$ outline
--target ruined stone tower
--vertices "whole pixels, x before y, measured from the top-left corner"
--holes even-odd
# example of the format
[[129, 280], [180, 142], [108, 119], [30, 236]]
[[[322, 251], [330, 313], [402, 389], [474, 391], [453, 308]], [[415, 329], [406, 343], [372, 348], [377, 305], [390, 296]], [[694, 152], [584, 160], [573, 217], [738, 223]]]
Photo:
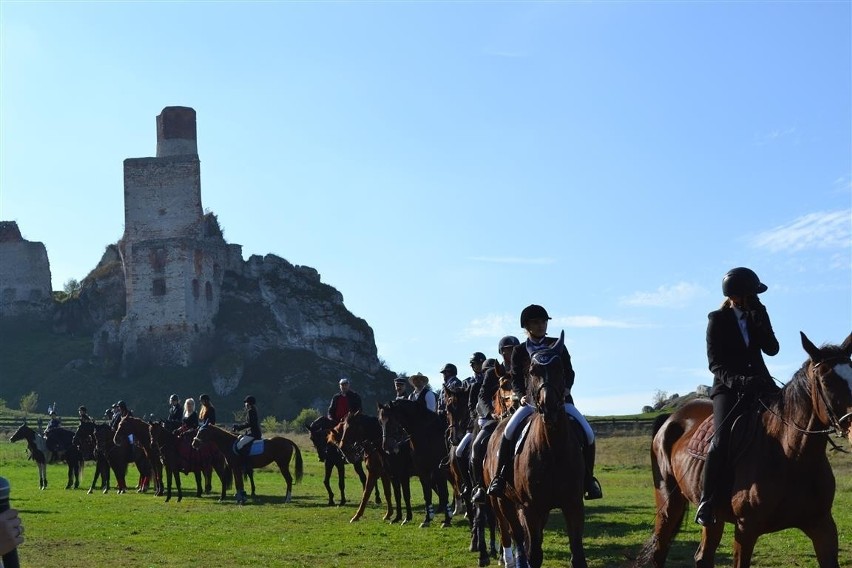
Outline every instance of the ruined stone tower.
[[227, 246], [223, 238], [216, 219], [212, 214], [204, 215], [201, 202], [200, 163], [197, 151], [196, 112], [189, 107], [166, 107], [157, 118], [157, 155], [153, 158], [134, 158], [124, 160], [125, 231], [120, 246], [125, 274], [127, 312], [119, 331], [124, 363], [133, 366], [137, 363], [160, 365], [175, 364], [185, 366], [202, 356], [213, 330], [213, 319], [219, 308], [222, 279], [230, 251], [241, 261], [241, 251], [238, 245]]

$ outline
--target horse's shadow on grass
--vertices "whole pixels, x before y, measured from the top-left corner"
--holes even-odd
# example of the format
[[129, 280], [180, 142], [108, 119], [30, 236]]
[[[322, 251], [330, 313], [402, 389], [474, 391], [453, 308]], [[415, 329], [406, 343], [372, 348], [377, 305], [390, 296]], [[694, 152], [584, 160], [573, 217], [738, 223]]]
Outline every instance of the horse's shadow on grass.
[[[607, 566], [622, 568], [633, 568], [637, 557], [645, 542], [653, 533], [654, 511], [652, 507], [637, 506], [633, 507], [597, 505], [586, 510], [586, 518], [584, 530], [584, 548], [588, 559], [605, 560]], [[686, 516], [681, 531], [672, 543], [667, 558], [667, 563], [672, 566], [688, 566], [694, 563], [694, 554], [699, 544], [700, 533], [688, 531], [689, 516]], [[545, 533], [557, 533], [561, 546], [545, 548], [545, 564], [570, 565], [571, 556], [564, 519], [558, 510], [553, 510], [545, 527]], [[718, 550], [716, 556], [718, 566], [730, 563], [730, 555]], [[646, 519], [648, 520], [630, 521], [621, 519]], [[621, 544], [624, 539], [632, 543], [628, 545]], [[601, 535], [606, 535], [607, 539], [600, 539]], [[641, 535], [638, 541], [635, 536]]]

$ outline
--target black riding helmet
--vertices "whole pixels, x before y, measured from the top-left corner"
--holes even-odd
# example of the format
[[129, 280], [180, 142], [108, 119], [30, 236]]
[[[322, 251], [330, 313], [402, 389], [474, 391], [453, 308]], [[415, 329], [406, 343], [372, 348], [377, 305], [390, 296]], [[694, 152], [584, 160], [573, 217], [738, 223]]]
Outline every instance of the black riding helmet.
[[744, 267], [738, 267], [730, 270], [724, 275], [722, 282], [722, 289], [723, 295], [727, 297], [736, 296], [749, 296], [759, 294], [764, 292], [769, 288], [762, 283], [754, 271]]
[[115, 407], [116, 406], [119, 408], [126, 409], [126, 405], [125, 401], [121, 400], [120, 400], [116, 403]]
[[452, 375], [455, 376], [457, 373], [457, 368], [454, 364], [450, 363], [446, 363], [440, 370], [441, 373], [448, 372]]
[[486, 356], [481, 352], [474, 352], [470, 360], [470, 364], [479, 363], [484, 363], [486, 360]]
[[249, 403], [247, 404], [255, 405], [256, 403], [255, 397], [254, 397], [250, 395], [244, 399], [244, 403]]
[[529, 320], [536, 319], [544, 319], [548, 320], [551, 319], [544, 307], [534, 304], [532, 304], [523, 309], [520, 318], [520, 323], [522, 328], [526, 328], [526, 324]]
[[513, 347], [519, 345], [520, 343], [517, 337], [513, 336], [505, 336], [501, 338], [498, 344], [498, 352], [501, 353], [507, 347]]
[[87, 408], [84, 406], [79, 406], [78, 411], [79, 412], [87, 412]]
[[483, 364], [483, 370], [485, 370], [491, 368], [495, 368], [497, 363], [496, 359], [492, 358], [487, 358]]

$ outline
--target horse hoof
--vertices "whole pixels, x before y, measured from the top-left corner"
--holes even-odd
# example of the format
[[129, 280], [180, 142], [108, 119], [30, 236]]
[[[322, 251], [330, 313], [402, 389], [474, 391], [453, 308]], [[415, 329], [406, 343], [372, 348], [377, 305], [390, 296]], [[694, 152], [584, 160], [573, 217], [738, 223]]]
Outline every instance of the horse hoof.
[[355, 523], [359, 521], [360, 519], [360, 517], [354, 517], [348, 522], [353, 523]]
[[421, 528], [428, 528], [431, 524], [431, 522], [427, 520], [428, 521], [424, 521], [419, 525], [420, 527]]
[[92, 494], [93, 492], [93, 490], [91, 489], [87, 491], [87, 494]]
[[483, 567], [491, 565], [490, 564], [490, 559], [487, 557], [483, 558], [480, 558], [479, 563], [479, 567]]
[[441, 523], [441, 527], [443, 528], [447, 528], [452, 526], [452, 524], [450, 520], [446, 520]]

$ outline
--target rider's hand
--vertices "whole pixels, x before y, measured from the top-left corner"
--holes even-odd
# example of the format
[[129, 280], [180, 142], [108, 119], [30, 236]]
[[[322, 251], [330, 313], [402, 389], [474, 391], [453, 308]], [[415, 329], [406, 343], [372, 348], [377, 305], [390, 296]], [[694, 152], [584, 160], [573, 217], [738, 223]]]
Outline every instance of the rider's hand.
[[528, 404], [528, 400], [526, 395], [523, 395], [520, 400], [520, 404], [521, 406], [525, 406]]

